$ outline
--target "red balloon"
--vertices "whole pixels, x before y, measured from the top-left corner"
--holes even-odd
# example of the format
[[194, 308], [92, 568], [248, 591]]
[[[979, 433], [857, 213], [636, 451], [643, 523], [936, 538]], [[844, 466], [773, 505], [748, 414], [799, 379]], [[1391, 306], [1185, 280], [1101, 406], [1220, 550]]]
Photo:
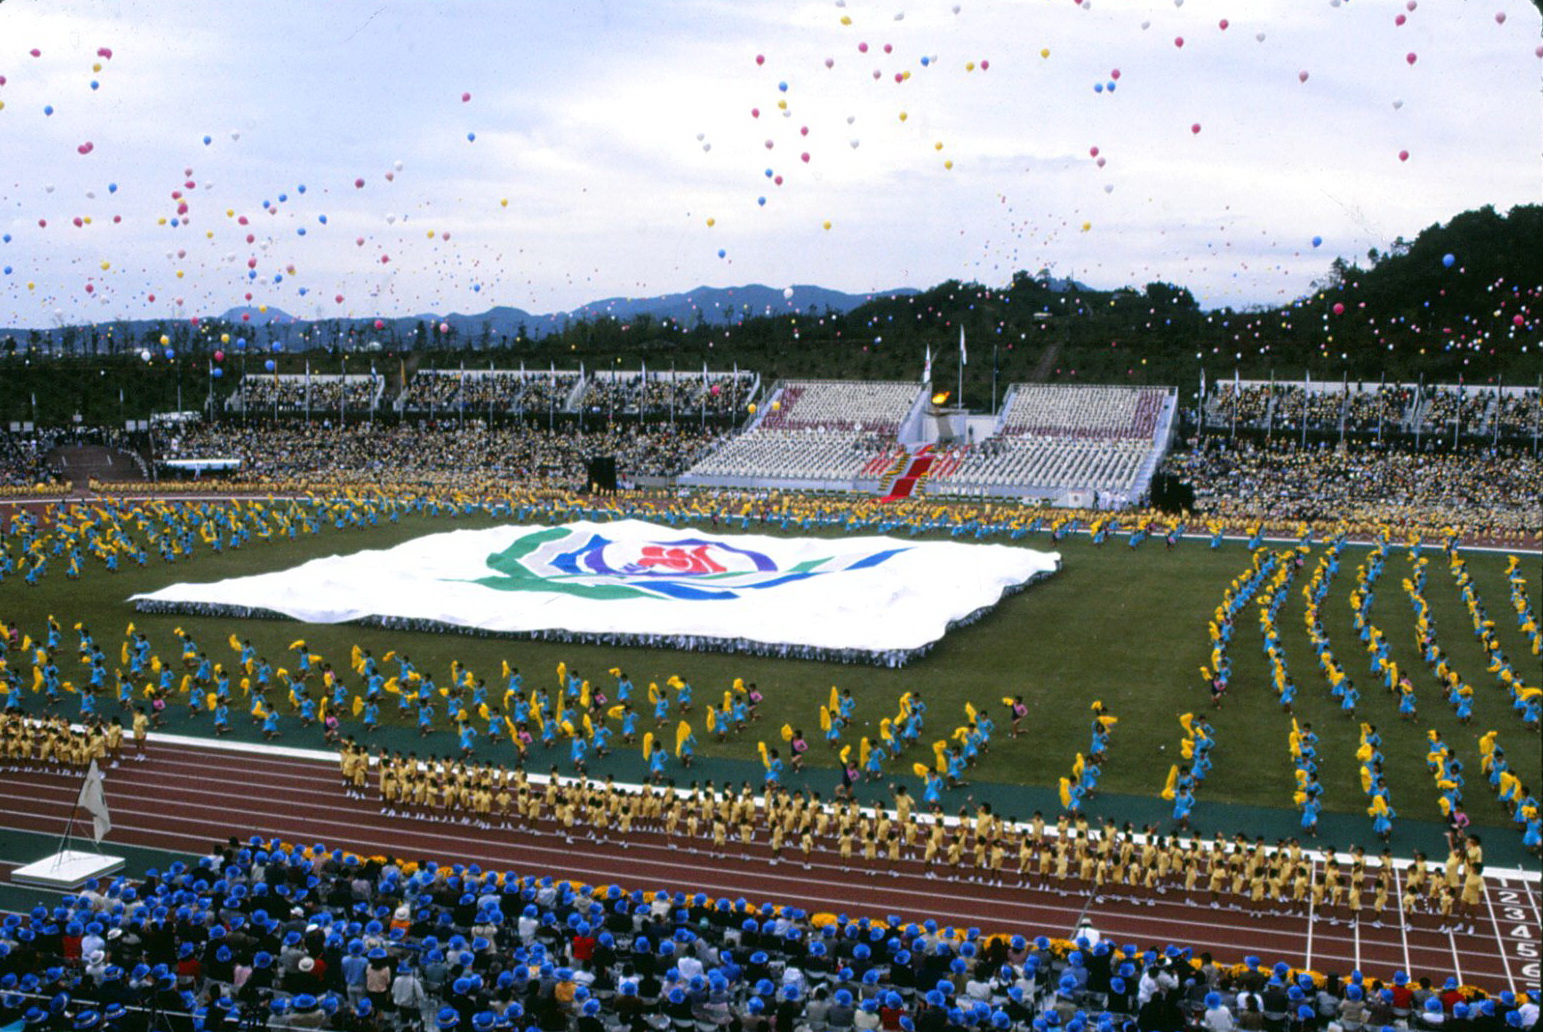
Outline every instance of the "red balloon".
[[1190, 127], [1192, 134], [1200, 134], [1202, 126], [1198, 123], [1194, 123]]
[[1401, 150], [1398, 155], [1399, 160], [1402, 162], [1406, 162], [1409, 158], [1410, 152], [1406, 150]]
[[1229, 21], [1225, 18], [1220, 20], [1219, 25], [1220, 30], [1225, 31], [1229, 28]]
[[1335, 315], [1343, 315], [1346, 307], [1341, 303], [1336, 303], [1333, 307], [1333, 311]]
[[1418, 59], [1417, 54], [1413, 52], [1409, 52], [1406, 56], [1406, 62], [1411, 66], [1415, 64]]
[[222, 362], [225, 356], [224, 352], [221, 350], [216, 350], [213, 357], [216, 362]]
[[374, 327], [376, 330], [380, 330], [384, 328], [385, 324], [384, 320], [376, 319], [374, 322]]
[[1174, 42], [1176, 47], [1181, 48], [1184, 46], [1184, 38], [1181, 36], [1176, 37]]
[[344, 295], [340, 294], [335, 295], [335, 303], [342, 304], [344, 300]]
[[755, 62], [758, 66], [760, 65], [764, 65], [765, 59], [764, 55], [758, 54], [755, 58]]

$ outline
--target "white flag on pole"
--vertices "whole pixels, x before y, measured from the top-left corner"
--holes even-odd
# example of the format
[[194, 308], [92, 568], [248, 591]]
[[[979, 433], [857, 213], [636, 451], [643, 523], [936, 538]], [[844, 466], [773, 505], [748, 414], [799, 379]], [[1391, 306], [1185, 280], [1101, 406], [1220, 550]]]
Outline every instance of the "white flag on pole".
[[932, 379], [932, 357], [930, 347], [930, 343], [926, 347], [924, 370], [922, 382], [931, 384]]
[[959, 345], [961, 365], [967, 365], [967, 355], [965, 339], [965, 331], [961, 325], [960, 332], [960, 338]]
[[103, 776], [96, 761], [92, 760], [77, 798], [77, 807], [92, 815], [93, 839], [99, 843], [110, 831], [112, 826], [103, 788]]

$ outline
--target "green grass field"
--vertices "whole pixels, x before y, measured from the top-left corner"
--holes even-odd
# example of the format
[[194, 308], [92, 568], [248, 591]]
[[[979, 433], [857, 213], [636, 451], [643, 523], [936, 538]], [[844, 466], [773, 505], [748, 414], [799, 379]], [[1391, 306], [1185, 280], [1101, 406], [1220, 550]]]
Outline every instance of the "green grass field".
[[[933, 653], [902, 670], [659, 650], [591, 647], [363, 628], [138, 614], [125, 599], [182, 580], [213, 580], [288, 567], [317, 556], [387, 547], [419, 534], [492, 523], [491, 519], [413, 517], [369, 531], [330, 530], [295, 542], [257, 543], [216, 556], [203, 549], [190, 561], [107, 574], [96, 567], [72, 583], [57, 565], [36, 589], [13, 577], [0, 585], [0, 617], [38, 638], [50, 613], [65, 625], [64, 650], [73, 656], [73, 623], [85, 621], [114, 660], [129, 620], [147, 632], [161, 658], [174, 658], [176, 625], [189, 630], [213, 659], [231, 665], [230, 634], [250, 638], [275, 666], [290, 665], [286, 645], [300, 636], [339, 669], [346, 669], [351, 646], [407, 653], [443, 685], [453, 657], [496, 684], [504, 659], [524, 672], [526, 684], [554, 686], [559, 661], [609, 690], [608, 667], [621, 666], [640, 687], [678, 673], [696, 687], [700, 756], [753, 761], [758, 737], [775, 746], [784, 721], [803, 728], [811, 739], [811, 766], [832, 767], [833, 759], [818, 740], [818, 707], [833, 685], [851, 689], [858, 702], [857, 726], [847, 740], [874, 733], [905, 691], [920, 691], [928, 704], [926, 742], [946, 737], [962, 722], [965, 702], [994, 712], [999, 734], [972, 779], [1007, 786], [1053, 786], [1087, 746], [1091, 700], [1100, 699], [1120, 718], [1099, 787], [1101, 795], [1156, 796], [1179, 749], [1181, 712], [1207, 712], [1216, 731], [1215, 769], [1198, 794], [1200, 801], [1289, 810], [1294, 786], [1286, 741], [1291, 724], [1268, 685], [1255, 604], [1241, 613], [1231, 648], [1235, 675], [1224, 708], [1213, 712], [1197, 673], [1210, 654], [1206, 625], [1228, 582], [1249, 569], [1249, 552], [1236, 540], [1215, 551], [1193, 538], [1168, 551], [1158, 537], [1133, 550], [1122, 535], [1098, 547], [1079, 534], [1052, 545], [1047, 535], [1030, 535], [1019, 544], [1062, 552], [1064, 569], [1044, 583], [1007, 600], [983, 621], [950, 633]], [[1475, 692], [1474, 722], [1460, 727], [1415, 650], [1412, 609], [1399, 584], [1410, 571], [1405, 549], [1390, 553], [1371, 619], [1387, 633], [1395, 658], [1413, 676], [1421, 705], [1417, 722], [1399, 721], [1393, 699], [1371, 684], [1365, 655], [1351, 629], [1348, 597], [1365, 548], [1347, 548], [1323, 610], [1333, 648], [1362, 690], [1361, 717], [1380, 726], [1394, 806], [1403, 819], [1438, 820], [1437, 793], [1424, 761], [1426, 728], [1438, 727], [1469, 770], [1466, 805], [1475, 823], [1499, 828], [1509, 823], [1479, 773], [1478, 736], [1493, 728], [1519, 773], [1543, 770], [1539, 734], [1525, 730], [1477, 643], [1443, 557], [1432, 550], [1427, 592], [1443, 649]], [[1354, 755], [1357, 725], [1339, 714], [1304, 633], [1302, 589], [1324, 548], [1318, 545], [1292, 583], [1277, 621], [1298, 691], [1296, 714], [1319, 731], [1325, 811], [1365, 815]], [[1510, 613], [1502, 554], [1471, 552], [1468, 564], [1507, 653], [1532, 684], [1537, 668]], [[714, 701], [736, 676], [758, 683], [765, 696], [763, 719], [745, 736], [719, 745], [700, 727], [700, 705]], [[455, 751], [451, 730], [421, 740], [403, 726], [378, 732], [381, 742], [423, 754]], [[1022, 693], [1030, 704], [1029, 735], [1009, 740], [1003, 696]], [[319, 732], [287, 719], [283, 745], [321, 744]], [[908, 752], [890, 771], [917, 788], [911, 763], [930, 760], [930, 749]], [[534, 766], [566, 768], [567, 749], [538, 750]], [[600, 767], [636, 777], [643, 767], [632, 756]], [[729, 762], [722, 769], [751, 778], [757, 765]], [[1022, 805], [1043, 806], [1051, 795], [1034, 791]], [[194, 730], [180, 715], [169, 730]], [[241, 718], [238, 736], [254, 736]]]

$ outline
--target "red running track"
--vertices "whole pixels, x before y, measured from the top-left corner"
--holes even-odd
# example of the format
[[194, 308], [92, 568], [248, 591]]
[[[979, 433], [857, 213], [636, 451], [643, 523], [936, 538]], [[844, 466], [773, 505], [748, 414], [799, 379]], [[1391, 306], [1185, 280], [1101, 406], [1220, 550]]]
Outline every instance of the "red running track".
[[[1399, 969], [1440, 981], [1450, 974], [1489, 991], [1535, 989], [1538, 983], [1537, 934], [1543, 915], [1536, 883], [1518, 878], [1490, 877], [1486, 903], [1469, 934], [1406, 926], [1391, 908], [1383, 928], [1286, 913], [1262, 916], [1162, 896], [1137, 904], [1070, 889], [999, 885], [963, 878], [928, 878], [920, 862], [903, 862], [895, 873], [857, 862], [848, 870], [832, 851], [817, 850], [807, 870], [799, 859], [774, 861], [763, 841], [721, 857], [681, 846], [681, 839], [634, 830], [627, 843], [566, 836], [551, 823], [512, 829], [383, 814], [378, 801], [348, 797], [334, 763], [215, 748], [153, 744], [146, 762], [127, 761], [107, 773], [106, 792], [113, 817], [112, 841], [196, 856], [233, 835], [243, 840], [254, 834], [302, 844], [320, 843], [362, 854], [480, 864], [482, 868], [570, 878], [587, 884], [687, 891], [880, 918], [935, 919], [941, 925], [1067, 938], [1086, 922], [1110, 940], [1147, 947], [1175, 943], [1211, 953], [1221, 962], [1239, 962], [1246, 954], [1325, 972], [1363, 971], [1370, 977], [1388, 978]], [[79, 775], [36, 771], [0, 772], [0, 826], [50, 835], [59, 832], [75, 803]]]

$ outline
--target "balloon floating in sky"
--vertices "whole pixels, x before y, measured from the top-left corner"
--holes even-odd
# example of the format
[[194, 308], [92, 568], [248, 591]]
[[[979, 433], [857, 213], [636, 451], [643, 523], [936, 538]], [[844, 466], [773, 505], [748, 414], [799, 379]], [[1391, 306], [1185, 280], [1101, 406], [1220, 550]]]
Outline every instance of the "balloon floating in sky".
[[471, 94], [468, 92], [463, 92], [461, 96], [461, 101], [464, 103], [471, 101]]
[[1335, 303], [1332, 310], [1335, 315], [1342, 315], [1345, 311], [1345, 307], [1343, 303]]
[[1314, 248], [1320, 247], [1323, 241], [1321, 236], [1313, 236], [1311, 243]]
[[1195, 123], [1191, 125], [1190, 130], [1193, 134], [1199, 134], [1202, 128], [1200, 123]]
[[1450, 268], [1456, 263], [1455, 255], [1448, 253], [1443, 256], [1442, 261], [1443, 267]]
[[1298, 73], [1299, 82], [1306, 83], [1310, 77], [1308, 71], [1303, 70]]
[[718, 249], [717, 256], [721, 259], [726, 257], [726, 249]]
[[1398, 155], [1398, 157], [1401, 162], [1405, 162], [1409, 159], [1410, 153], [1408, 150], [1401, 150]]

